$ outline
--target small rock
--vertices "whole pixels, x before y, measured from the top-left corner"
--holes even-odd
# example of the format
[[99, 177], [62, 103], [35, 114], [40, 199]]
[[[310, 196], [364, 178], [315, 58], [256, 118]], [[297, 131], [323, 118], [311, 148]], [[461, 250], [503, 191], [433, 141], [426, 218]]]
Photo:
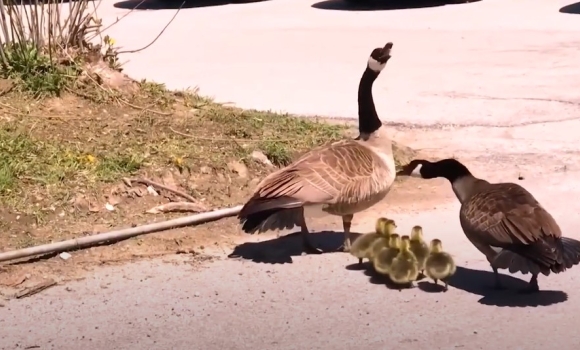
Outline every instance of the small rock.
[[211, 168], [207, 166], [203, 166], [200, 168], [200, 172], [203, 174], [210, 174], [211, 172]]
[[266, 155], [263, 153], [259, 151], [253, 151], [251, 154], [252, 159], [267, 166], [273, 166], [273, 165]]
[[100, 210], [99, 206], [98, 206], [95, 204], [90, 204], [89, 209], [90, 212], [99, 212]]
[[248, 171], [247, 167], [243, 164], [237, 161], [232, 161], [227, 164], [230, 171], [237, 173], [241, 178], [247, 178], [248, 176]]
[[177, 188], [177, 185], [172, 172], [168, 170], [166, 170], [163, 174], [161, 179], [162, 181], [162, 183], [171, 188]]
[[198, 297], [201, 295], [197, 292], [195, 292], [194, 295], [194, 297]]
[[114, 211], [115, 209], [115, 208], [112, 204], [108, 203], [105, 204], [105, 209], [107, 209], [109, 211]]
[[158, 196], [159, 195], [155, 189], [151, 186], [148, 186], [147, 188], [147, 192], [152, 195], [154, 196]]
[[59, 257], [64, 260], [67, 260], [71, 258], [72, 256], [72, 255], [66, 252], [63, 252], [59, 254]]

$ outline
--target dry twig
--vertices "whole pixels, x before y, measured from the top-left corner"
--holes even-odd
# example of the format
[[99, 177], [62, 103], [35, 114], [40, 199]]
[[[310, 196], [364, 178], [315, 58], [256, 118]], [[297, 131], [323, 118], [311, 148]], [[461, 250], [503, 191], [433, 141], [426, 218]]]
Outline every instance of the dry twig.
[[153, 214], [169, 212], [203, 212], [209, 210], [205, 206], [199, 203], [183, 202], [172, 202], [157, 206], [147, 211], [147, 213]]
[[56, 285], [58, 283], [57, 282], [51, 279], [50, 280], [46, 280], [40, 283], [30, 287], [26, 288], [21, 291], [20, 291], [15, 294], [15, 298], [19, 299], [27, 297], [34, 295], [51, 287]]
[[142, 178], [135, 178], [131, 179], [127, 178], [123, 178], [124, 182], [128, 184], [137, 183], [145, 184], [145, 185], [154, 187], [155, 188], [164, 190], [186, 199], [191, 202], [196, 203], [197, 201], [195, 198], [183, 192], [176, 189], [171, 188], [167, 186], [153, 181], [148, 179]]

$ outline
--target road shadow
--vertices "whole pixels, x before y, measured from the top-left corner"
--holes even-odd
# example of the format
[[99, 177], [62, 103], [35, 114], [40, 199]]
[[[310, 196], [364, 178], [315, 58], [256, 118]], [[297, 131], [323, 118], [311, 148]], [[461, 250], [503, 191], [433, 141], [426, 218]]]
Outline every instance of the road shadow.
[[[449, 286], [455, 288], [474, 294], [482, 296], [478, 301], [480, 304], [501, 307], [530, 307], [547, 306], [563, 302], [567, 300], [568, 296], [565, 292], [542, 290], [540, 292], [531, 294], [519, 294], [517, 291], [526, 287], [529, 282], [504, 274], [500, 274], [502, 284], [508, 289], [504, 290], [495, 290], [493, 287], [495, 281], [493, 271], [476, 270], [463, 267], [457, 267], [457, 271], [449, 282]], [[440, 288], [435, 286], [433, 282], [419, 282], [419, 288], [424, 291], [429, 292], [435, 291]]]
[[[36, 0], [13, 0], [10, 4], [6, 4], [6, 2], [5, 2], [5, 6], [11, 5], [11, 4], [22, 5], [35, 5], [37, 2]], [[54, 0], [38, 0], [38, 5], [39, 4], [43, 4], [54, 3]], [[78, 2], [78, 0], [59, 0], [59, 4], [64, 2], [64, 4]], [[95, 0], [87, 0], [90, 2], [95, 2]]]
[[571, 14], [580, 14], [580, 2], [576, 2], [578, 3], [574, 3], [564, 6], [561, 8], [559, 10], [560, 13]]
[[471, 0], [467, 1], [455, 0], [367, 0], [363, 1], [347, 0], [324, 0], [311, 5], [312, 8], [327, 10], [354, 11], [367, 11], [390, 10], [415, 9], [437, 7], [448, 5], [453, 5], [466, 4], [480, 1], [482, 0]]
[[198, 8], [204, 7], [228, 5], [233, 4], [243, 4], [267, 1], [268, 0], [184, 0], [144, 0], [146, 1], [138, 0], [127, 0], [125, 1], [116, 2], [113, 6], [116, 8], [131, 10], [170, 10]]
[[[301, 234], [299, 231], [290, 234], [265, 241], [259, 242], [246, 242], [235, 247], [232, 253], [228, 255], [228, 258], [243, 259], [259, 263], [279, 264], [292, 263], [292, 256], [300, 256], [304, 253]], [[340, 248], [344, 241], [344, 232], [328, 231], [312, 232], [310, 236], [314, 245], [325, 253], [341, 252]], [[353, 241], [362, 234], [351, 232], [351, 240]]]

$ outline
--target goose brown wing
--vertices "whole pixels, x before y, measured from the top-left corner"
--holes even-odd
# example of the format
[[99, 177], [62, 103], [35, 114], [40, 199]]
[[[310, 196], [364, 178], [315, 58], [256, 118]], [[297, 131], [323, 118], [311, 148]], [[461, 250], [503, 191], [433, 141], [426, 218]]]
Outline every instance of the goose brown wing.
[[376, 157], [371, 150], [351, 139], [334, 143], [328, 146], [315, 149], [299, 158], [296, 162], [272, 174], [263, 180], [255, 194], [262, 198], [291, 197], [306, 203], [333, 203], [345, 193], [354, 192], [361, 180], [369, 178], [372, 174]]
[[480, 243], [507, 249], [532, 259], [541, 264], [551, 265], [557, 258], [555, 246], [557, 238], [561, 237], [561, 230], [554, 219], [535, 199], [527, 190], [516, 184], [503, 183], [499, 184], [487, 184], [485, 188], [473, 195], [461, 208], [461, 219], [464, 230], [470, 239]]

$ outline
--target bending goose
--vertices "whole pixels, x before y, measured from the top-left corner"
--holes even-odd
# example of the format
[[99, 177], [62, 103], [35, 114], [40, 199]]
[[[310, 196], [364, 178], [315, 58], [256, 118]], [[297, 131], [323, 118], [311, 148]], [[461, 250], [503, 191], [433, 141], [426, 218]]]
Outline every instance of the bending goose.
[[368, 59], [367, 66], [361, 78], [358, 91], [359, 136], [355, 139], [342, 140], [313, 149], [300, 157], [295, 162], [269, 175], [258, 184], [253, 195], [242, 208], [238, 217], [245, 233], [254, 233], [278, 229], [290, 229], [298, 225], [301, 229], [305, 252], [319, 254], [321, 250], [314, 247], [310, 240], [304, 212], [312, 210], [342, 217], [344, 233], [344, 251], [350, 251], [350, 233], [351, 223], [354, 214], [369, 208], [386, 197], [394, 181], [396, 173], [391, 141], [382, 125], [376, 111], [372, 94], [372, 85], [391, 57], [392, 43], [387, 43], [384, 47], [374, 49]]
[[460, 216], [461, 226], [466, 236], [477, 249], [486, 256], [492, 267], [495, 277], [495, 288], [502, 288], [497, 268], [507, 268], [511, 272], [531, 273], [532, 277], [527, 288], [520, 292], [539, 292], [537, 278], [540, 272], [547, 276], [552, 272], [560, 273], [580, 262], [580, 241], [562, 236], [560, 228], [555, 220], [527, 190], [515, 183], [491, 183], [473, 176], [466, 166], [454, 159], [445, 159], [434, 162], [417, 159], [402, 168], [396, 175], [411, 176], [427, 179], [442, 177], [449, 181], [456, 196], [461, 203]]

